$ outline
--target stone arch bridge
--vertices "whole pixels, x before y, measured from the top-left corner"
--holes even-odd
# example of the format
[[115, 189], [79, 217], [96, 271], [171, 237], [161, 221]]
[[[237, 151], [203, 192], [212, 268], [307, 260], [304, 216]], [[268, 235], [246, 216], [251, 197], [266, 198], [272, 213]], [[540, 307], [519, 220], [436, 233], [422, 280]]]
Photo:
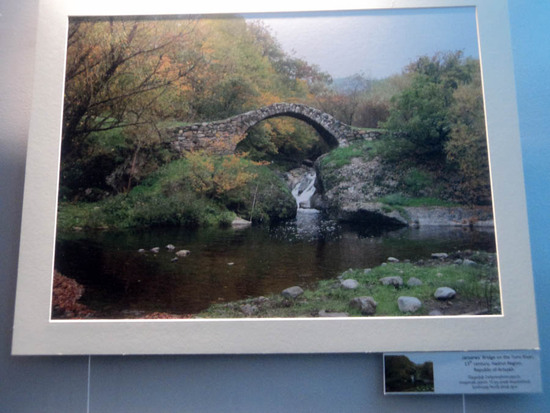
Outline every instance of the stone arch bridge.
[[276, 103], [271, 105], [218, 121], [193, 124], [168, 130], [168, 138], [173, 149], [182, 152], [194, 150], [206, 149], [212, 152], [225, 154], [234, 152], [237, 144], [244, 139], [249, 128], [266, 119], [282, 116], [292, 117], [303, 121], [312, 126], [331, 147], [347, 146], [351, 140], [364, 139], [371, 140], [377, 138], [379, 134], [377, 132], [357, 130], [346, 124], [339, 121], [332, 116], [317, 109], [302, 104], [286, 103]]

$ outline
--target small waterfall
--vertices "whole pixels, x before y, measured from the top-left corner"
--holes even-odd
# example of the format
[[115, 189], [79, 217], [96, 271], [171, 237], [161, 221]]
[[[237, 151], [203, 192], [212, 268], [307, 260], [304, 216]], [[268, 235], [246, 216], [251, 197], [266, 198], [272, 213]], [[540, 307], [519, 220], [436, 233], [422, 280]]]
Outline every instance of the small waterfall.
[[306, 173], [299, 181], [292, 190], [292, 194], [296, 200], [298, 210], [301, 210], [308, 209], [306, 210], [317, 211], [313, 209], [312, 210], [310, 202], [311, 198], [315, 192], [315, 185], [316, 175], [315, 171], [311, 170]]

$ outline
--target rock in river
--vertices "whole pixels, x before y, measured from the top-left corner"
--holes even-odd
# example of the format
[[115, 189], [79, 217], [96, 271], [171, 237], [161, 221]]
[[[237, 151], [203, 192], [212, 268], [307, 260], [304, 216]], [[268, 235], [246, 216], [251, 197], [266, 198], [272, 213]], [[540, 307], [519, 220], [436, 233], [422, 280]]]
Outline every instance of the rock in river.
[[236, 229], [248, 227], [252, 224], [251, 221], [248, 221], [239, 217], [237, 217], [232, 221], [231, 226]]

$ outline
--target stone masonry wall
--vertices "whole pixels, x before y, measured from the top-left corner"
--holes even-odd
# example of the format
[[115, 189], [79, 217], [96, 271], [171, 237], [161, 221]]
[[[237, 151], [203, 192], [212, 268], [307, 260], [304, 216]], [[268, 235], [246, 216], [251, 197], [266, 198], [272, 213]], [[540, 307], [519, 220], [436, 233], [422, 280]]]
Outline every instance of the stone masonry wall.
[[372, 140], [378, 138], [379, 132], [367, 132], [355, 129], [350, 126], [339, 121], [332, 116], [317, 109], [302, 104], [284, 103], [278, 103], [263, 107], [257, 110], [251, 111], [220, 121], [199, 123], [172, 129], [168, 131], [172, 148], [181, 152], [204, 149], [217, 153], [233, 153], [238, 142], [245, 138], [248, 129], [261, 121], [278, 116], [290, 116], [301, 120], [309, 124], [332, 146], [347, 146], [349, 142], [358, 139]]

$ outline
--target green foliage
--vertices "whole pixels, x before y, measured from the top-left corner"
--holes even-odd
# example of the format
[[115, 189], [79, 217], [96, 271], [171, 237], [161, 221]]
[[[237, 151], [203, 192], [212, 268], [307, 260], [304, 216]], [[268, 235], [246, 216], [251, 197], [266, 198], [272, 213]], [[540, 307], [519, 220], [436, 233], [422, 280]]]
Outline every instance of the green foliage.
[[462, 57], [462, 52], [438, 54], [430, 58], [425, 56], [408, 66], [407, 71], [410, 75], [412, 80], [410, 86], [393, 98], [388, 120], [382, 126], [395, 133], [402, 134], [415, 145], [415, 155], [434, 158], [444, 157], [444, 144], [448, 139], [452, 124], [449, 112], [454, 102], [453, 93], [459, 86], [470, 82], [474, 73], [478, 70], [475, 62], [470, 60], [465, 61]]
[[481, 94], [481, 80], [478, 72], [470, 84], [460, 85], [454, 92], [454, 103], [450, 111], [450, 117], [452, 121], [452, 126], [449, 138], [445, 145], [445, 150], [450, 163], [457, 166], [462, 176], [461, 186], [464, 202], [479, 204], [491, 204], [491, 198], [488, 158], [482, 95]]
[[420, 196], [425, 190], [430, 188], [433, 184], [433, 177], [428, 173], [417, 168], [411, 168], [406, 174], [403, 180], [403, 182], [407, 189], [407, 192], [415, 196]]
[[[399, 161], [408, 160], [409, 164], [432, 165], [432, 169], [439, 169], [446, 178], [457, 183], [455, 188], [447, 188], [452, 198], [463, 203], [476, 204], [490, 204], [491, 200], [486, 137], [479, 65], [477, 61], [472, 59], [463, 59], [461, 51], [427, 57], [422, 57], [407, 67], [407, 72], [411, 80], [410, 85], [393, 98], [388, 120], [381, 125], [390, 132], [395, 144], [390, 159]], [[404, 180], [404, 190], [415, 196], [422, 195], [423, 189], [430, 187], [429, 177], [419, 175], [418, 171], [407, 176]]]
[[212, 225], [228, 226], [237, 214], [258, 223], [267, 223], [292, 217], [296, 214], [296, 204], [290, 192], [282, 180], [266, 166], [257, 164], [234, 155], [218, 156], [197, 153], [188, 158], [174, 161], [162, 167], [127, 194], [120, 194], [95, 203], [60, 203], [58, 224], [61, 229], [70, 229], [75, 227], [90, 228], [118, 228], [166, 226], [202, 227]]
[[425, 76], [417, 75], [414, 79], [412, 85], [392, 101], [394, 105], [387, 122], [383, 123], [383, 127], [391, 131], [404, 134], [406, 138], [414, 145], [414, 152], [407, 155], [412, 156], [439, 156], [443, 151], [443, 146], [448, 134], [450, 127], [447, 117], [450, 92], [441, 84], [435, 83]]

